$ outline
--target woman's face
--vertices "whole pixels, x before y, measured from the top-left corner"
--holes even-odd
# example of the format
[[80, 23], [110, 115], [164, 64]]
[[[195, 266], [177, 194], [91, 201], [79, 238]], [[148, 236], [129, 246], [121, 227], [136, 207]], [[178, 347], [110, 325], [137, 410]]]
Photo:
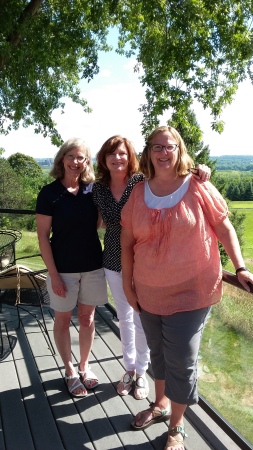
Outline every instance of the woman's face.
[[64, 156], [62, 160], [64, 168], [65, 174], [64, 176], [68, 175], [71, 176], [78, 176], [85, 170], [87, 163], [87, 158], [83, 150], [80, 150], [80, 149], [76, 147], [67, 152]]
[[171, 135], [169, 131], [163, 131], [165, 132], [160, 132], [155, 135], [152, 140], [151, 143], [150, 155], [151, 161], [154, 167], [155, 172], [163, 170], [171, 169], [176, 171], [176, 168], [178, 160], [179, 152], [179, 148], [175, 138]]
[[128, 167], [128, 154], [127, 149], [124, 143], [122, 143], [118, 145], [118, 147], [112, 153], [108, 153], [106, 156], [106, 165], [110, 173], [127, 173]]

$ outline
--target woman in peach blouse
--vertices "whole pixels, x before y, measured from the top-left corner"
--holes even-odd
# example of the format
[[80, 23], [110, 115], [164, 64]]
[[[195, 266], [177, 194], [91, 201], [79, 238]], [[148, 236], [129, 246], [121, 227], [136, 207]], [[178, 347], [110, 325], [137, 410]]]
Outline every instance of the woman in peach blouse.
[[137, 184], [122, 211], [121, 232], [123, 286], [128, 302], [139, 313], [151, 353], [151, 362], [155, 380], [156, 396], [155, 402], [148, 409], [138, 413], [132, 424], [135, 429], [143, 429], [155, 422], [170, 419], [168, 439], [164, 450], [183, 450], [185, 433], [183, 422], [183, 417], [186, 407], [198, 402], [197, 383], [197, 360], [200, 341], [206, 319], [212, 305], [220, 301], [222, 292], [222, 271], [218, 246], [219, 239], [234, 264], [238, 278], [245, 289], [249, 290], [248, 282], [253, 282], [253, 276], [245, 266], [235, 231], [228, 217], [229, 213], [226, 202], [214, 186], [209, 182], [197, 182], [189, 171], [193, 165], [181, 136], [173, 127], [158, 127], [149, 137], [140, 161], [140, 168], [147, 180]]

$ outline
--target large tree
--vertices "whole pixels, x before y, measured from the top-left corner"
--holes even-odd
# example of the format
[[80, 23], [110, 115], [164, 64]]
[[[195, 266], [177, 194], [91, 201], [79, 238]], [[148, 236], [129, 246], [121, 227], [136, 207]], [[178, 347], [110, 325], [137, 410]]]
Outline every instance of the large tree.
[[20, 153], [15, 153], [8, 158], [8, 161], [13, 170], [20, 176], [23, 178], [26, 177], [33, 179], [41, 178], [43, 174], [42, 168], [40, 166], [34, 158], [30, 156]]
[[[0, 208], [6, 209], [10, 208], [11, 209], [15, 209], [24, 208], [27, 206], [28, 198], [27, 194], [23, 191], [19, 176], [16, 173], [12, 168], [7, 160], [1, 157], [0, 158]], [[0, 220], [0, 225], [2, 225], [1, 222]]]
[[8, 158], [8, 162], [13, 170], [19, 178], [20, 182], [20, 188], [27, 198], [27, 203], [26, 207], [33, 209], [35, 208], [36, 200], [38, 193], [41, 188], [46, 182], [46, 178], [43, 174], [42, 169], [34, 158], [21, 153], [15, 153]]
[[80, 95], [78, 84], [82, 77], [89, 81], [99, 70], [98, 51], [109, 49], [105, 39], [111, 26], [119, 28], [118, 52], [129, 56], [134, 55], [137, 60], [136, 70], [141, 67], [144, 71], [140, 81], [146, 88], [146, 104], [141, 107], [143, 114], [143, 133], [149, 132], [158, 122], [158, 116], [167, 110], [178, 113], [182, 120], [187, 120], [187, 113], [195, 97], [205, 108], [209, 107], [213, 116], [213, 128], [222, 131], [222, 125], [219, 116], [224, 106], [232, 100], [239, 83], [248, 76], [252, 77], [251, 65], [253, 52], [252, 37], [252, 0], [75, 0], [0, 0], [0, 128], [3, 133], [21, 125], [28, 126], [33, 123], [36, 131], [52, 137], [53, 142], [59, 142], [59, 137], [51, 116], [54, 109], [64, 106], [64, 97], [69, 97], [88, 110], [86, 102]]
[[199, 164], [204, 164], [208, 165], [211, 169], [213, 179], [216, 171], [216, 160], [212, 160], [210, 157], [210, 151], [209, 146], [204, 144], [202, 140], [202, 132], [199, 125], [195, 114], [193, 110], [189, 109], [185, 113], [183, 119], [177, 111], [173, 113], [171, 119], [168, 124], [176, 128], [179, 132], [183, 138], [187, 148], [189, 154], [195, 162], [195, 165]]

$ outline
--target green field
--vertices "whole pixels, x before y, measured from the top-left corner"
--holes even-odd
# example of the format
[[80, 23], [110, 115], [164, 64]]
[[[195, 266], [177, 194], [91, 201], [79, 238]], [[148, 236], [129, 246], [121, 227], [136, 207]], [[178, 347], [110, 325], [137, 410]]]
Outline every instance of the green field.
[[[245, 229], [243, 238], [244, 242], [242, 250], [245, 260], [245, 264], [253, 271], [253, 201], [229, 201], [229, 210], [236, 209], [246, 215], [244, 225]], [[232, 264], [229, 262], [226, 268], [229, 270], [234, 271]]]

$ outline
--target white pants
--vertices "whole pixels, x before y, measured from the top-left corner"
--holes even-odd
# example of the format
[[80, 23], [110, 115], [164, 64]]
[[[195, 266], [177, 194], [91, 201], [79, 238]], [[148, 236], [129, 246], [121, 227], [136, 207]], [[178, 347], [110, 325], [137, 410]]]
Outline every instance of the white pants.
[[121, 338], [123, 358], [126, 371], [135, 371], [139, 375], [144, 375], [148, 367], [148, 364], [150, 360], [150, 353], [140, 319], [139, 315], [129, 304], [125, 296], [122, 285], [122, 274], [108, 269], [104, 269], [107, 280], [116, 306]]

